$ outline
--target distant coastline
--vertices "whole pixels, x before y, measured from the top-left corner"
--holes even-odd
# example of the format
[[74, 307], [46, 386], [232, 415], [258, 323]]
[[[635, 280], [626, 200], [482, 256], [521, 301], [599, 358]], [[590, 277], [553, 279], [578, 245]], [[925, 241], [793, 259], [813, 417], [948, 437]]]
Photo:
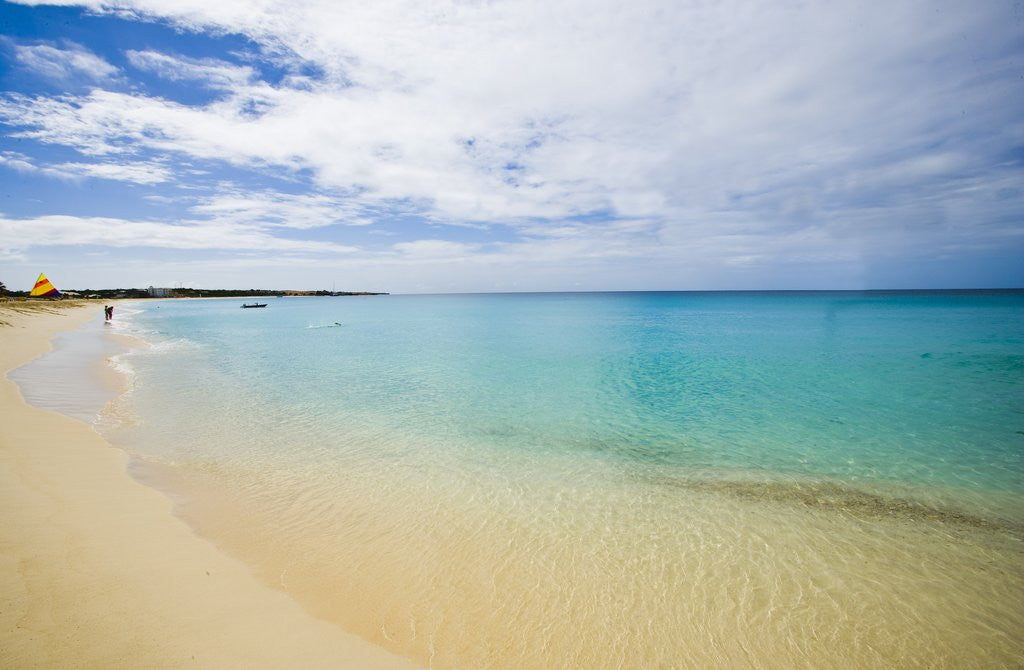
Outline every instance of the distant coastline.
[[[971, 295], [1011, 294], [1024, 292], [1024, 287], [975, 287], [971, 288], [882, 288], [860, 289], [677, 289], [621, 290], [543, 291], [477, 291], [441, 293], [414, 293], [405, 295], [494, 295], [635, 294], [752, 295], [812, 295], [837, 294], [874, 296], [891, 295], [923, 295], [936, 294]], [[62, 297], [74, 299], [105, 299], [200, 298], [316, 297], [377, 296], [393, 295], [389, 292], [313, 290], [247, 289], [164, 288], [142, 288], [88, 289], [62, 289]], [[7, 298], [28, 298], [29, 291], [0, 291], [0, 300]], [[55, 298], [38, 298], [45, 301]]]
[[[62, 290], [62, 296], [70, 298], [133, 299], [164, 298], [224, 298], [239, 297], [248, 298], [253, 297], [320, 296], [325, 297], [363, 296], [390, 295], [385, 292], [370, 292], [334, 291], [320, 290], [314, 291], [267, 289], [205, 289], [183, 288], [149, 288], [79, 289]], [[28, 291], [6, 291], [7, 297], [28, 297]]]

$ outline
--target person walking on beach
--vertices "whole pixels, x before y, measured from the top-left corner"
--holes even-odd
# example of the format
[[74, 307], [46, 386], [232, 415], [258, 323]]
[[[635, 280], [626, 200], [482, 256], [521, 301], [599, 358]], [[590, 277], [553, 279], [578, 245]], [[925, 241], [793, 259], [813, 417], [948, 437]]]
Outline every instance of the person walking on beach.
[[105, 316], [105, 321], [111, 321], [113, 314], [113, 306], [104, 306]]

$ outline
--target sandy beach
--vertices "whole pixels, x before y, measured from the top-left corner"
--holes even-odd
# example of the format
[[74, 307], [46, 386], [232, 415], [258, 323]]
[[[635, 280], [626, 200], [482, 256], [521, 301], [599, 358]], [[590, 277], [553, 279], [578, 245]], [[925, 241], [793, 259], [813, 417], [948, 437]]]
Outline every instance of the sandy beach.
[[136, 482], [126, 473], [127, 456], [104, 441], [90, 426], [63, 415], [29, 406], [6, 373], [47, 352], [55, 334], [80, 327], [100, 315], [101, 305], [94, 303], [24, 310], [0, 303], [0, 413], [0, 557], [0, 666], [23, 668], [95, 667], [112, 668], [314, 668], [408, 668], [414, 664], [310, 615], [286, 595], [260, 584], [245, 565], [222, 554], [173, 515], [171, 501]]

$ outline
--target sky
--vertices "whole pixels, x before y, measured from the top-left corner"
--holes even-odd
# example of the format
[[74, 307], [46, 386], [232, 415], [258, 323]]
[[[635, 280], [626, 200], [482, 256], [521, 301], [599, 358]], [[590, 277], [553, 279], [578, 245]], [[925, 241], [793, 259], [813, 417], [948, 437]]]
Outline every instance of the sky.
[[173, 287], [367, 290], [401, 293], [521, 291], [1024, 287], [1024, 5], [1019, 0], [866, 2], [708, 0], [395, 0], [96, 0], [0, 3], [0, 278], [10, 289], [28, 290], [42, 271], [60, 288]]

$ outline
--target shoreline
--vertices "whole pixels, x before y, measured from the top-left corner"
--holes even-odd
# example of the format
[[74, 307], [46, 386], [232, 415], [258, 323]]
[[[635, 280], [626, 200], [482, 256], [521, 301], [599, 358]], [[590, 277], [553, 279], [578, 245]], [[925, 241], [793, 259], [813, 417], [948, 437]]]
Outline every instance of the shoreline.
[[42, 667], [312, 667], [413, 668], [418, 666], [310, 614], [285, 594], [261, 584], [246, 565], [222, 553], [173, 515], [173, 503], [164, 495], [137, 482], [127, 473], [128, 455], [107, 443], [91, 426], [61, 414], [29, 405], [7, 373], [50, 351], [55, 335], [83, 327], [96, 316], [93, 303], [83, 301], [80, 306], [62, 305], [35, 311], [3, 310], [0, 329], [0, 407], [5, 418], [0, 424], [0, 581], [5, 606], [0, 609], [0, 665], [23, 668]]
[[[293, 313], [256, 337], [249, 318], [221, 318], [233, 309], [196, 305], [133, 317], [130, 300], [111, 328], [95, 320], [53, 340], [54, 353], [10, 376], [36, 404], [54, 407], [48, 385], [93, 379], [97, 370], [133, 384], [100, 414], [98, 450], [121, 455], [120, 472], [162, 501], [159, 524], [171, 517], [183, 523], [188, 542], [201, 544], [313, 619], [424, 666], [529, 668], [652, 665], [727, 667], [773, 662], [782, 667], [890, 667], [902, 664], [1018, 666], [1022, 654], [1014, 634], [1023, 620], [1019, 525], [992, 527], [985, 496], [978, 517], [957, 512], [964, 501], [928, 487], [902, 495], [884, 487], [876, 497], [870, 485], [830, 486], [812, 477], [808, 486], [782, 472], [778, 478], [686, 475], [677, 468], [592, 458], [571, 450], [540, 454], [518, 448], [497, 462], [489, 439], [478, 452], [469, 441], [444, 450], [378, 423], [380, 405], [337, 413], [321, 412], [311, 395], [287, 406], [247, 389], [272, 389], [280, 367], [256, 365], [273, 347], [248, 347], [261, 337], [288, 336], [269, 344], [293, 346], [300, 359], [331, 368], [328, 349], [363, 353], [356, 327], [326, 334], [302, 328], [331, 312], [317, 309]], [[145, 580], [168, 581], [163, 565], [135, 574], [118, 564], [106, 573], [113, 587], [82, 577], [77, 542], [66, 542], [50, 553], [48, 568], [77, 574], [93, 590], [125, 589], [121, 600], [98, 605], [101, 616], [127, 618], [151, 645], [126, 660], [87, 655], [89, 666], [206, 667], [373, 667], [333, 655], [270, 657], [250, 649], [253, 640], [293, 634], [278, 624], [235, 622], [236, 613], [262, 612], [262, 606], [224, 605], [223, 597], [202, 592], [208, 567], [192, 563], [192, 575], [173, 588], [200, 590], [174, 613], [170, 635], [163, 620], [139, 627], [133, 622], [174, 609], [155, 601]], [[88, 621], [87, 644], [108, 636], [80, 606], [45, 634], [54, 640]], [[126, 331], [153, 347], [121, 358], [82, 344], [114, 339], [120, 348]], [[138, 563], [124, 539], [136, 531], [122, 524], [105, 540], [125, 563]], [[220, 651], [222, 620], [249, 631], [230, 651]], [[196, 311], [210, 316], [227, 347], [197, 331]], [[181, 617], [193, 617], [210, 603], [222, 613], [182, 627]], [[67, 535], [65, 518], [49, 512], [39, 523]], [[0, 583], [9, 536], [0, 527]], [[108, 624], [121, 648], [136, 639]], [[38, 667], [81, 664], [69, 654]], [[150, 563], [179, 562], [167, 548]], [[120, 524], [110, 510], [89, 519]], [[196, 662], [174, 644], [200, 648]], [[50, 365], [74, 357], [97, 365]], [[11, 643], [0, 636], [0, 667]], [[21, 667], [32, 657], [22, 654], [9, 664]], [[79, 586], [80, 600], [100, 597]], [[78, 480], [91, 475], [74, 466]]]

